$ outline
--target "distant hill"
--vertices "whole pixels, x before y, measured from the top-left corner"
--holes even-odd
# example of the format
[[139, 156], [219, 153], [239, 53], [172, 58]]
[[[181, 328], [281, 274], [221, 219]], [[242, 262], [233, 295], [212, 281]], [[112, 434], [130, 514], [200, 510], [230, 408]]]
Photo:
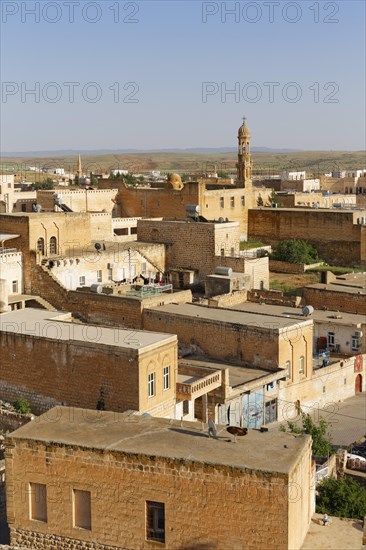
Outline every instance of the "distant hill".
[[[65, 150], [43, 151], [6, 152], [1, 153], [1, 157], [10, 157], [14, 158], [23, 157], [39, 158], [54, 157], [77, 156], [78, 154], [90, 156], [98, 155], [121, 154], [171, 153], [225, 153], [236, 152], [238, 148], [230, 147], [208, 148], [203, 148], [169, 149], [149, 149], [145, 150], [135, 149], [125, 149], [111, 150], [107, 149], [93, 150]], [[279, 149], [264, 147], [252, 147], [252, 152], [284, 153], [293, 152], [299, 152], [302, 150], [292, 149]]]
[[[107, 173], [113, 169], [126, 169], [135, 174], [155, 170], [191, 175], [211, 172], [215, 169], [227, 173], [236, 173], [237, 149], [228, 147], [226, 151], [219, 149], [194, 149], [188, 150], [124, 153], [101, 153], [81, 151], [83, 170], [87, 173]], [[305, 170], [310, 175], [316, 177], [321, 174], [341, 169], [357, 169], [366, 167], [366, 159], [364, 151], [353, 152], [349, 151], [279, 151], [263, 148], [253, 148], [253, 174], [268, 176], [279, 173], [284, 170]], [[40, 169], [64, 168], [67, 173], [76, 173], [78, 152], [74, 151], [63, 154], [48, 151], [45, 156], [36, 156], [32, 153], [14, 156], [8, 155], [1, 157], [0, 170], [16, 174], [20, 181], [40, 181], [39, 172], [30, 172], [29, 167], [36, 166]]]

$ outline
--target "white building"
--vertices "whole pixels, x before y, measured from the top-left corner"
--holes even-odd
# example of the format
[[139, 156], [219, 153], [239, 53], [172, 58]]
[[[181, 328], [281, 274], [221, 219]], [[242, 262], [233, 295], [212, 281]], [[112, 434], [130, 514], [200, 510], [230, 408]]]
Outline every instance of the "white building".
[[282, 179], [285, 180], [302, 180], [306, 179], [306, 172], [304, 171], [283, 171], [282, 174]]
[[128, 170], [120, 169], [113, 169], [109, 172], [114, 176], [117, 176], [118, 174], [122, 175], [126, 175], [130, 172]]

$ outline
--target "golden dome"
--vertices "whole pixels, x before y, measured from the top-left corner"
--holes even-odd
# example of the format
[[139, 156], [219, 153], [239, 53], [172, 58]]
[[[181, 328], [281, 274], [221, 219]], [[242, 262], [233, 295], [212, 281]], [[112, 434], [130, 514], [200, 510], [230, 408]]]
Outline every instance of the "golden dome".
[[243, 120], [243, 124], [240, 127], [238, 131], [238, 137], [250, 138], [250, 132], [249, 128], [246, 123], [246, 119], [244, 116]]
[[170, 174], [168, 178], [168, 181], [174, 189], [182, 189], [183, 187], [183, 183], [180, 176], [178, 174], [174, 173], [172, 174]]

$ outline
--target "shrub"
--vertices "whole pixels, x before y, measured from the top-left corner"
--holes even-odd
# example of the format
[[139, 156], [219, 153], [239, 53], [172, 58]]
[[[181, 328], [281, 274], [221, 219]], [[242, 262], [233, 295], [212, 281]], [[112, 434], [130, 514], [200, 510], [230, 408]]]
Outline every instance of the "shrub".
[[17, 412], [23, 414], [28, 414], [32, 411], [31, 410], [29, 403], [26, 399], [22, 398], [19, 398], [13, 402], [13, 405], [16, 411]]
[[323, 514], [327, 513], [334, 516], [347, 518], [362, 519], [366, 516], [366, 489], [351, 478], [342, 478], [338, 479], [332, 478], [326, 478], [321, 481], [317, 487], [318, 497], [317, 495], [316, 512]]
[[303, 240], [290, 239], [280, 242], [275, 251], [271, 256], [272, 259], [297, 264], [310, 264], [316, 262], [318, 259], [318, 253], [315, 247], [309, 243]]
[[320, 417], [318, 425], [316, 425], [310, 415], [301, 412], [301, 424], [298, 424], [292, 421], [287, 421], [287, 427], [280, 425], [280, 431], [288, 432], [296, 434], [309, 434], [312, 438], [312, 454], [321, 457], [327, 458], [334, 453], [330, 437], [327, 434], [329, 423], [324, 419]]

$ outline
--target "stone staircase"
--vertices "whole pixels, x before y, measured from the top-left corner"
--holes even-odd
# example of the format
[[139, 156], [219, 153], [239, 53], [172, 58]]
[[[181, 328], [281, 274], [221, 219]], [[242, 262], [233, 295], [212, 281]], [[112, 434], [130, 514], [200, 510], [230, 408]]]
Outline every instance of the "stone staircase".
[[48, 310], [49, 311], [57, 311], [57, 309], [50, 303], [42, 297], [37, 295], [33, 297], [34, 301], [35, 301], [44, 307], [44, 309]]
[[44, 263], [40, 265], [35, 263], [32, 267], [32, 282], [31, 280], [32, 294], [38, 295], [38, 302], [48, 309], [53, 307], [53, 311], [59, 310], [68, 311], [68, 291], [56, 278], [48, 269]]

